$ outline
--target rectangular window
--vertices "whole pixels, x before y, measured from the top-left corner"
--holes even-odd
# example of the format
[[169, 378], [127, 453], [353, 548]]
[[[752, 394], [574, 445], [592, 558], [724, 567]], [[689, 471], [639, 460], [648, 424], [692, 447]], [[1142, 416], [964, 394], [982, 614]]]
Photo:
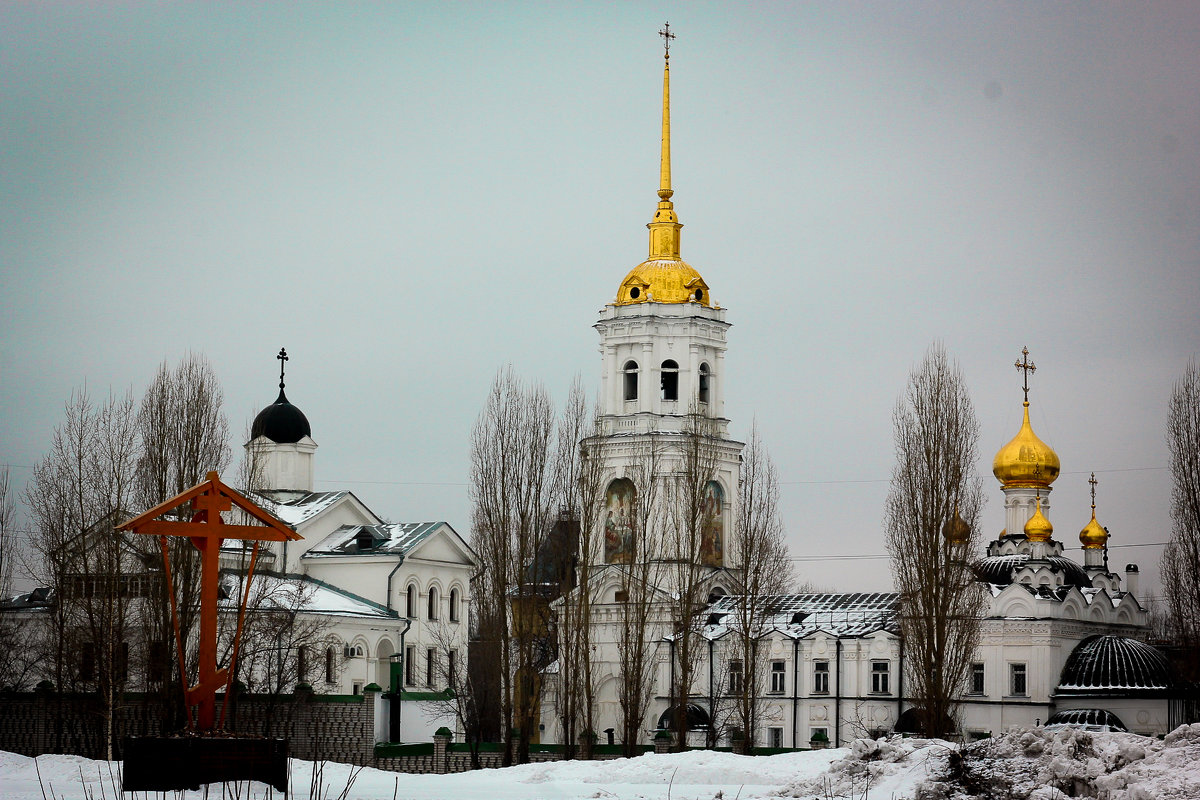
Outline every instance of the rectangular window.
[[888, 661], [872, 661], [872, 693], [879, 694], [885, 694], [890, 693], [890, 666]]
[[325, 657], [325, 681], [330, 684], [335, 683], [337, 670], [336, 667], [336, 651], [334, 647], [327, 647]]
[[353, 695], [361, 695], [363, 691], [364, 686], [363, 681], [357, 680], [353, 682], [352, 691]]
[[152, 683], [160, 683], [167, 678], [168, 648], [164, 642], [151, 642], [148, 649], [147, 666], [147, 680]]
[[416, 650], [415, 646], [407, 646], [405, 656], [405, 685], [412, 686], [416, 684], [415, 673], [415, 654]]
[[307, 682], [308, 666], [308, 655], [306, 646], [300, 645], [297, 649], [297, 678], [298, 682]]
[[1027, 696], [1027, 671], [1025, 663], [1015, 663], [1010, 665], [1011, 683], [1011, 696]]
[[814, 675], [813, 694], [829, 694], [829, 661], [813, 661]]
[[450, 650], [447, 655], [447, 669], [448, 687], [454, 689], [457, 685], [457, 650]]
[[436, 657], [436, 652], [434, 648], [428, 648], [426, 654], [425, 685], [433, 688], [435, 675], [434, 672]]
[[743, 688], [743, 663], [739, 660], [730, 661], [729, 668], [729, 688], [728, 690], [730, 694], [736, 694], [742, 692]]
[[984, 664], [979, 662], [971, 664], [970, 694], [977, 695], [984, 695], [985, 671]]
[[84, 642], [81, 647], [78, 678], [83, 681], [90, 681], [95, 679], [96, 653], [96, 649], [94, 643], [90, 642]]
[[783, 728], [779, 727], [771, 727], [767, 729], [767, 737], [768, 747], [775, 748], [783, 748]]
[[785, 692], [786, 682], [785, 661], [777, 660], [771, 662], [770, 688], [770, 692], [776, 694], [781, 694]]

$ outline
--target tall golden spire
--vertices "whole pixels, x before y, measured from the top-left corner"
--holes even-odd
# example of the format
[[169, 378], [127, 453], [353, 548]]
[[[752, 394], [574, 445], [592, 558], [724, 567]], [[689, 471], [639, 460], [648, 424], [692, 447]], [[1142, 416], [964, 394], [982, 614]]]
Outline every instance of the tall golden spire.
[[658, 34], [664, 38], [664, 64], [662, 121], [659, 202], [652, 222], [647, 224], [649, 231], [649, 260], [680, 260], [680, 231], [681, 227], [671, 201], [673, 190], [671, 186], [670, 145], [669, 64], [669, 47], [676, 34], [671, 32], [668, 21]]

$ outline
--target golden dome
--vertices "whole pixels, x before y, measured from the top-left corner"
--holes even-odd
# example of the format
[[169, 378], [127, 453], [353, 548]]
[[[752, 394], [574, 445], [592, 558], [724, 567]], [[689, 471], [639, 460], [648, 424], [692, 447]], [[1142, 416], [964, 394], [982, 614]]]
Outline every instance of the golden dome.
[[619, 306], [647, 302], [670, 303], [697, 303], [711, 308], [711, 300], [707, 284], [697, 271], [684, 261], [651, 259], [643, 262], [630, 271], [620, 285], [615, 303]]
[[1060, 462], [1057, 454], [1034, 434], [1029, 420], [1029, 403], [1025, 401], [1023, 423], [1017, 435], [996, 454], [993, 464], [993, 472], [1004, 488], [1020, 487], [1047, 488], [1055, 481], [1060, 471]]
[[1108, 537], [1107, 531], [1097, 522], [1094, 509], [1093, 507], [1091, 520], [1081, 531], [1079, 535], [1080, 540], [1084, 549], [1102, 549], [1106, 544]]
[[969, 539], [971, 533], [971, 529], [969, 525], [961, 516], [956, 506], [952, 519], [947, 520], [943, 527], [942, 531], [943, 535], [951, 545], [956, 545], [965, 544]]
[[1035, 512], [1026, 523], [1024, 527], [1024, 532], [1028, 540], [1032, 542], [1043, 542], [1047, 541], [1051, 538], [1053, 531], [1053, 527], [1050, 521], [1043, 514], [1041, 510], [1040, 497], [1038, 497]]

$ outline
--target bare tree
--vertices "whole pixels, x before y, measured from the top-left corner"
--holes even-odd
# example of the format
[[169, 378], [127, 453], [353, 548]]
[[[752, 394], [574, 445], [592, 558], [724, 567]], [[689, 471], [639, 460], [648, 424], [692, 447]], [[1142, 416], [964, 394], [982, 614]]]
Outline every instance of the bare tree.
[[[540, 688], [540, 673], [547, 647], [548, 607], [539, 579], [546, 551], [542, 543], [555, 518], [552, 451], [555, 431], [553, 407], [543, 387], [524, 385], [509, 367], [498, 372], [485, 407], [472, 432], [471, 496], [473, 503], [473, 543], [483, 562], [476, 584], [489, 614], [482, 620], [498, 643], [501, 709], [506, 744], [511, 745], [514, 729], [517, 734], [517, 760], [528, 762], [529, 743], [536, 721]], [[506, 746], [505, 758], [508, 763], [512, 747]]]
[[[213, 367], [203, 355], [189, 352], [173, 370], [164, 360], [142, 397], [137, 416], [137, 428], [141, 443], [137, 464], [137, 501], [142, 508], [152, 507], [200, 483], [209, 471], [223, 472], [230, 462], [229, 425], [223, 410], [223, 392]], [[182, 642], [190, 642], [198, 611], [200, 564], [197, 550], [183, 537], [168, 537], [168, 550]], [[166, 582], [160, 582], [154, 612], [147, 615], [148, 635], [157, 647], [166, 646], [168, 653], [175, 645]], [[182, 708], [177, 659], [167, 659], [167, 678], [159, 684], [168, 699], [167, 707], [174, 710]], [[161, 561], [159, 543], [148, 537], [138, 537], [148, 561]], [[189, 519], [192, 512], [190, 502], [172, 512], [177, 519]], [[191, 657], [185, 660], [194, 669]]]
[[594, 673], [592, 565], [599, 561], [602, 545], [603, 463], [592, 451], [588, 444], [595, 435], [598, 408], [589, 409], [579, 377], [574, 381], [558, 426], [555, 476], [563, 524], [572, 525], [577, 533], [569, 559], [571, 568], [563, 577], [556, 613], [553, 617], [557, 644], [558, 690], [555, 696], [555, 708], [563, 733], [563, 743], [569, 757], [580, 737], [595, 737], [594, 718], [596, 706], [596, 677]]
[[[626, 481], [634, 488], [629, 517], [631, 524], [629, 549], [620, 556], [620, 563], [607, 568], [621, 570], [623, 588], [617, 596], [617, 693], [622, 725], [621, 742], [626, 756], [638, 755], [639, 738], [654, 690], [654, 672], [657, 662], [659, 644], [664, 632], [661, 628], [661, 606], [669, 597], [659, 587], [664, 565], [662, 555], [666, 528], [664, 494], [664, 445], [660, 436], [651, 433], [640, 445], [639, 450], [628, 467]], [[594, 452], [596, 460], [602, 460], [597, 437], [588, 442], [589, 452]], [[613, 481], [609, 486], [609, 494], [618, 482]]]
[[685, 748], [688, 725], [688, 708], [698, 665], [704, 652], [699, 633], [704, 620], [699, 613], [708, 601], [708, 567], [723, 563], [723, 532], [718, 528], [723, 523], [719, 508], [725, 499], [713, 493], [720, 454], [716, 421], [694, 409], [688, 416], [683, 430], [678, 464], [667, 485], [668, 496], [667, 537], [667, 581], [672, 593], [668, 604], [673, 637], [673, 677], [672, 696], [675, 729], [679, 737], [676, 746], [681, 749]]
[[1184, 676], [1192, 682], [1200, 678], [1200, 366], [1192, 359], [1174, 386], [1169, 405], [1166, 434], [1172, 477], [1172, 507], [1173, 531], [1162, 558], [1162, 575], [1167, 603], [1166, 626], [1170, 635], [1182, 649], [1180, 664], [1189, 674]]
[[[0, 613], [0, 691], [23, 691], [28, 689], [41, 669], [48, 650], [41, 645], [45, 631], [40, 623], [41, 614], [31, 619], [20, 619], [31, 615], [18, 613]], [[0, 600], [10, 597], [12, 590], [12, 578], [16, 560], [15, 504], [11, 493], [9, 467], [0, 468]]]
[[961, 694], [978, 641], [985, 599], [965, 555], [979, 545], [978, 521], [984, 501], [980, 479], [973, 477], [979, 430], [961, 369], [949, 360], [943, 345], [935, 342], [912, 373], [893, 414], [896, 459], [886, 506], [885, 532], [895, 585], [901, 596], [901, 629], [908, 659], [911, 693], [919, 706], [921, 723], [927, 735], [948, 735], [957, 712], [957, 697]]
[[735, 604], [729, 621], [737, 659], [743, 667], [739, 690], [734, 692], [737, 724], [744, 733], [747, 753], [753, 750], [770, 665], [760, 657], [760, 645], [770, 630], [774, 597], [790, 590], [794, 580], [778, 506], [779, 490], [776, 470], [756, 425], [752, 425], [749, 440], [742, 453], [738, 514], [734, 527], [733, 545], [738, 554], [742, 571], [741, 600]]
[[64, 422], [55, 431], [50, 452], [36, 464], [24, 497], [33, 518], [34, 577], [53, 590], [56, 598], [50, 628], [55, 683], [60, 691], [69, 686], [91, 689], [96, 697], [98, 750], [111, 760], [114, 741], [114, 716], [128, 677], [130, 638], [137, 629], [131, 618], [133, 598], [144, 593], [143, 569], [133, 547], [113, 529], [133, 498], [138, 443], [132, 395], [110, 396], [105, 403], [96, 406], [84, 390], [67, 402]]

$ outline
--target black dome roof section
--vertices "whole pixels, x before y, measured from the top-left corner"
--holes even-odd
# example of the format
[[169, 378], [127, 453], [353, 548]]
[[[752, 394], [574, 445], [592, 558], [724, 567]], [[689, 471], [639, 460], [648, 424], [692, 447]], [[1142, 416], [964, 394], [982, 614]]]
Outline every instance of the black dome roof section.
[[1058, 711], [1046, 721], [1046, 727], [1058, 725], [1086, 727], [1091, 726], [1102, 726], [1112, 731], [1123, 732], [1128, 732], [1127, 728], [1115, 714], [1105, 709], [1086, 708], [1084, 709], [1073, 709]]
[[263, 435], [279, 444], [288, 444], [295, 443], [307, 436], [311, 436], [311, 430], [308, 420], [300, 409], [288, 402], [284, 390], [284, 367], [289, 358], [284, 347], [276, 357], [280, 362], [280, 371], [279, 394], [276, 402], [265, 408], [256, 416], [251, 429], [251, 441]]
[[[987, 556], [974, 563], [974, 570], [980, 581], [1005, 587], [1013, 582], [1013, 575], [1029, 561], [1029, 555], [1023, 552], [1000, 556]], [[1045, 560], [1064, 574], [1064, 583], [1081, 588], [1092, 588], [1091, 579], [1080, 565], [1068, 558], [1061, 556], [1048, 556]]]
[[282, 388], [276, 401], [262, 410], [254, 419], [251, 430], [251, 440], [263, 435], [277, 443], [284, 444], [296, 443], [307, 436], [311, 436], [311, 427], [304, 413], [297, 407], [289, 402]]
[[1155, 648], [1134, 639], [1113, 635], [1100, 635], [1086, 638], [1073, 650], [1064, 667], [1056, 693], [1060, 695], [1135, 695], [1142, 696], [1166, 694], [1176, 686], [1168, 660]]

